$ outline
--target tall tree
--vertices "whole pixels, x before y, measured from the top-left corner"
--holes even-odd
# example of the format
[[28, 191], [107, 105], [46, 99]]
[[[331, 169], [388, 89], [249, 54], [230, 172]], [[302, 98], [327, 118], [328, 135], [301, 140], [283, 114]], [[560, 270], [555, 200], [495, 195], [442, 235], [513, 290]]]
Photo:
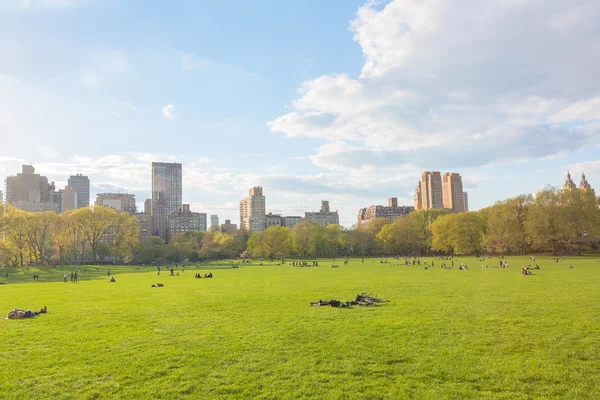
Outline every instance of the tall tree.
[[586, 239], [594, 236], [599, 232], [600, 214], [598, 204], [598, 200], [592, 190], [576, 190], [564, 190], [559, 192], [559, 200], [564, 212], [564, 227], [568, 240], [577, 250], [578, 255], [581, 255], [583, 249], [590, 244]]
[[27, 213], [13, 207], [7, 206], [8, 208], [7, 213], [8, 223], [5, 227], [6, 236], [10, 247], [14, 249], [18, 259], [18, 264], [22, 267], [24, 263], [25, 252], [27, 247]]
[[527, 232], [532, 241], [536, 246], [538, 250], [542, 250], [551, 249], [553, 255], [557, 255], [559, 250], [563, 249], [567, 238], [565, 213], [563, 207], [561, 207], [559, 196], [557, 189], [553, 187], [547, 187], [536, 194], [535, 200], [531, 207], [526, 223]]
[[49, 212], [35, 213], [26, 213], [26, 230], [27, 241], [33, 253], [37, 263], [46, 264], [49, 262], [48, 254], [53, 245], [52, 240], [53, 240], [54, 228], [57, 222], [58, 217], [56, 213], [48, 211]]
[[109, 248], [115, 260], [122, 259], [128, 262], [132, 259], [134, 247], [139, 244], [139, 228], [135, 217], [127, 213], [116, 213], [113, 217], [108, 236], [113, 240], [109, 244]]
[[79, 209], [73, 212], [73, 214], [81, 235], [89, 245], [92, 253], [92, 258], [94, 263], [97, 263], [98, 246], [104, 241], [106, 234], [111, 226], [117, 212], [113, 208], [97, 206], [93, 209], [85, 208]]

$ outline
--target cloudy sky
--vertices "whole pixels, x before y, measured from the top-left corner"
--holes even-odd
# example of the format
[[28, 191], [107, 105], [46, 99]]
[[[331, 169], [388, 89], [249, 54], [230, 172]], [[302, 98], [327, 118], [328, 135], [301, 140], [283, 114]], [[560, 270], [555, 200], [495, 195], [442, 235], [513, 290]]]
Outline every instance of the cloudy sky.
[[600, 0], [329, 0], [231, 0], [227, 1], [175, 0], [167, 2], [136, 0], [0, 0], [0, 179], [18, 172], [25, 162], [63, 187], [70, 173], [89, 174], [93, 193], [108, 191], [132, 192], [140, 205], [150, 195], [151, 161], [183, 162], [184, 200], [195, 210], [238, 221], [238, 203], [256, 183], [264, 186], [268, 211], [296, 216], [319, 207], [320, 199], [328, 199], [346, 226], [353, 224], [359, 207], [383, 203], [393, 195], [403, 204], [412, 205], [412, 195], [422, 169], [461, 172], [474, 210], [510, 196], [534, 191], [548, 184], [561, 185], [569, 167], [578, 179], [584, 169], [592, 186], [600, 188]]

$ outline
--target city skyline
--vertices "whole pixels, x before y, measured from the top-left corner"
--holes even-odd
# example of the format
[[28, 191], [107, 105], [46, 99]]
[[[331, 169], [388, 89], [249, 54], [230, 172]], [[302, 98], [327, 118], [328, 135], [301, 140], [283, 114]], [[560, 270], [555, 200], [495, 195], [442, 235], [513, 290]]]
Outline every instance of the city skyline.
[[[358, 222], [355, 218], [352, 222], [344, 223], [345, 219], [339, 218], [338, 210], [330, 212], [329, 200], [321, 200], [321, 211], [303, 211], [304, 217], [298, 216], [285, 216], [280, 212], [267, 211], [266, 202], [262, 187], [253, 187], [249, 189], [250, 196], [240, 201], [237, 206], [238, 218], [243, 213], [242, 206], [254, 193], [262, 197], [261, 206], [264, 222], [258, 224], [267, 228], [274, 225], [289, 226], [304, 220], [323, 224], [332, 223], [339, 224], [348, 228], [356, 224], [361, 225], [376, 217], [386, 217], [404, 215], [413, 210], [432, 208], [445, 208], [457, 212], [463, 212], [462, 206], [468, 211], [477, 211], [469, 208], [469, 197], [467, 192], [461, 190], [462, 184], [462, 177], [457, 173], [447, 173], [442, 174], [438, 171], [423, 171], [413, 197], [414, 206], [399, 203], [397, 197], [388, 197], [388, 205], [384, 206], [372, 204], [367, 207], [358, 208]], [[185, 200], [183, 194], [185, 183], [182, 178], [182, 171], [186, 171], [182, 164], [154, 161], [151, 163], [152, 179], [160, 190], [169, 187], [175, 196], [171, 205], [172, 210], [164, 213], [165, 217], [172, 212], [180, 212], [185, 207], [190, 212], [190, 204], [182, 204]], [[127, 193], [115, 192], [103, 193], [99, 192], [90, 194], [90, 206], [100, 205], [110, 207], [118, 211], [130, 212], [137, 216], [144, 215], [151, 216], [153, 208], [152, 198], [137, 199], [135, 193]], [[67, 185], [64, 190], [58, 189], [55, 182], [42, 174], [37, 174], [51, 190], [48, 194], [48, 203], [57, 202], [55, 211], [62, 212], [61, 208], [66, 203], [64, 197], [72, 189]], [[587, 179], [587, 175], [582, 170], [579, 184], [574, 183], [570, 170], [567, 170], [563, 185], [554, 183], [549, 185], [561, 190], [578, 188], [594, 190], [592, 186]], [[202, 216], [201, 230], [207, 230], [213, 226], [220, 226], [218, 222], [220, 217], [205, 210], [199, 209], [193, 212]], [[436, 201], [441, 204], [435, 207], [422, 205], [429, 190], [424, 182], [428, 182], [432, 179], [440, 187], [433, 191], [438, 192]], [[447, 204], [447, 196], [455, 196], [463, 202], [457, 209]], [[453, 195], [445, 182], [447, 178], [449, 183], [450, 178], [457, 180], [458, 192]], [[36, 172], [34, 165], [21, 165], [22, 171]], [[170, 179], [155, 180], [156, 176], [162, 175], [171, 170]], [[76, 177], [86, 179], [88, 184], [92, 184], [91, 180], [86, 176], [76, 173]], [[52, 190], [55, 195], [60, 194], [60, 199], [51, 200]], [[269, 217], [277, 217], [279, 222], [269, 221]], [[236, 225], [244, 226], [240, 221], [233, 220]], [[287, 207], [274, 205], [275, 209], [283, 209]], [[74, 206], [63, 209], [67, 211], [78, 207]], [[307, 206], [305, 210], [310, 210], [312, 206]], [[233, 219], [225, 217], [225, 222]], [[6, 189], [8, 181], [4, 181]], [[154, 226], [154, 218], [150, 217]], [[20, 173], [15, 173], [12, 179]], [[33, 211], [42, 211], [41, 208]], [[0, 201], [4, 199], [0, 195]], [[30, 207], [24, 207], [27, 211]], [[220, 210], [226, 209], [221, 206]], [[164, 237], [168, 236], [165, 231]], [[248, 230], [261, 231], [255, 229]]]
[[[0, 180], [17, 172], [22, 164], [32, 164], [60, 188], [66, 187], [68, 177], [80, 173], [91, 178], [90, 199], [103, 192], [133, 193], [140, 203], [151, 195], [147, 164], [157, 160], [183, 163], [184, 201], [194, 209], [238, 222], [239, 200], [250, 187], [264, 186], [269, 192], [269, 212], [285, 215], [303, 215], [325, 198], [340, 211], [340, 222], [347, 227], [355, 222], [357, 209], [397, 196], [399, 205], [413, 205], [414, 185], [423, 170], [460, 172], [472, 211], [522, 193], [534, 193], [549, 183], [560, 188], [566, 169], [577, 175], [584, 170], [592, 187], [600, 183], [599, 85], [595, 76], [600, 63], [596, 40], [600, 27], [595, 21], [596, 11], [587, 0], [506, 3], [483, 0], [461, 12], [418, 2], [408, 12], [404, 1], [266, 1], [256, 4], [240, 1], [204, 3], [185, 1], [148, 7], [142, 1], [118, 2], [113, 0], [19, 1], [0, 3], [0, 23], [8, 39], [0, 42], [3, 61], [0, 71], [0, 117]], [[472, 21], [486, 21], [485, 32]], [[488, 19], [490, 10], [503, 17]], [[419, 21], [429, 21], [427, 30]]]

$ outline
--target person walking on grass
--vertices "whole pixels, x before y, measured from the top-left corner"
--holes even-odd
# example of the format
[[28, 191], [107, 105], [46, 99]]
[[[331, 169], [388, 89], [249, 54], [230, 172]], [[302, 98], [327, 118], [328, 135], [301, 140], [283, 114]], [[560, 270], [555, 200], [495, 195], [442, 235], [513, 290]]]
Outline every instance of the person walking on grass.
[[160, 276], [160, 272], [161, 268], [159, 267], [157, 267], [157, 276]]
[[74, 274], [74, 282], [77, 283], [78, 281], [78, 275], [76, 271]]
[[67, 281], [67, 274], [68, 273], [64, 272], [63, 277], [63, 282], [66, 283]]

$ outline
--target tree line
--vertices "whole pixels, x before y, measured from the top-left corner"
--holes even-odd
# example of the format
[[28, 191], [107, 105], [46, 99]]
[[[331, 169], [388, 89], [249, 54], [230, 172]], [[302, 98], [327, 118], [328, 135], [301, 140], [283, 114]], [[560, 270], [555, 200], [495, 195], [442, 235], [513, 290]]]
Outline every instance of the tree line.
[[104, 207], [87, 208], [61, 214], [49, 212], [31, 213], [8, 206], [0, 210], [0, 265], [21, 266], [28, 264], [70, 264], [86, 262], [132, 262], [141, 263], [192, 262], [209, 259], [298, 257], [302, 258], [366, 256], [410, 256], [440, 254], [469, 255], [494, 254], [526, 254], [532, 252], [548, 252], [556, 255], [569, 252], [597, 251], [600, 247], [600, 200], [591, 190], [559, 190], [548, 186], [534, 195], [522, 195], [502, 201], [476, 212], [452, 213], [446, 210], [421, 210], [393, 220], [382, 218], [372, 220], [368, 224], [347, 229], [337, 225], [322, 226], [308, 222], [299, 223], [292, 228], [272, 227], [263, 232], [190, 232], [174, 237], [167, 243], [155, 236], [140, 242], [137, 222], [134, 216]]
[[126, 213], [121, 213], [106, 207], [84, 208], [60, 214], [52, 212], [26, 212], [8, 205], [0, 208], [0, 265], [14, 266], [60, 264], [72, 264], [105, 260], [128, 262], [133, 259], [133, 252], [138, 245], [139, 230], [136, 218]]
[[546, 252], [556, 255], [568, 252], [598, 251], [600, 247], [600, 200], [592, 190], [560, 190], [549, 186], [533, 195], [521, 195], [498, 202], [491, 206], [475, 212], [452, 213], [445, 210], [421, 210], [393, 220], [382, 218], [373, 220], [366, 225], [347, 230], [335, 225], [323, 227], [305, 222], [291, 228], [273, 227], [264, 232], [252, 234], [248, 242], [247, 250], [253, 257], [269, 257], [274, 258], [290, 256], [306, 257], [341, 256], [409, 256], [438, 254], [451, 255], [480, 255], [484, 254], [517, 255]]

